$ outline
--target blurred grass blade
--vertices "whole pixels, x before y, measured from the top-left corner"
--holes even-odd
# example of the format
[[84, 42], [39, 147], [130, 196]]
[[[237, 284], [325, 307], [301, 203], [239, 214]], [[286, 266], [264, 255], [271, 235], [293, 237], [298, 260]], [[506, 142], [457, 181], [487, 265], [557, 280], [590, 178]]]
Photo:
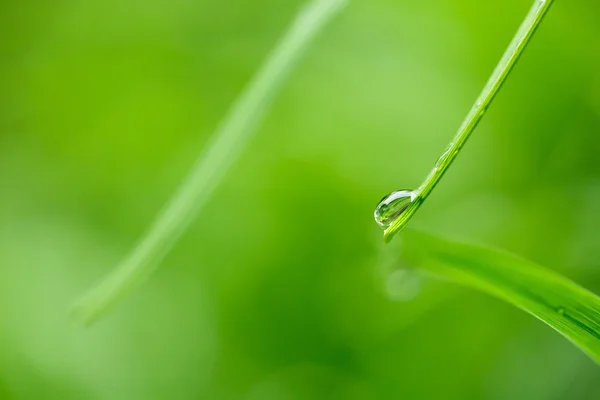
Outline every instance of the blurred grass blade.
[[73, 308], [74, 317], [86, 323], [90, 323], [113, 305], [144, 278], [155, 269], [157, 265], [187, 228], [222, 179], [228, 169], [238, 157], [248, 139], [260, 122], [272, 100], [312, 39], [341, 9], [348, 0], [312, 0], [299, 14], [290, 29], [244, 92], [235, 103], [188, 177], [136, 247], [114, 272], [82, 298]]
[[500, 251], [473, 245], [455, 243], [413, 230], [407, 230], [402, 235], [401, 252], [405, 260], [415, 267], [420, 268], [491, 294], [516, 306], [538, 318], [553, 328], [585, 352], [596, 362], [600, 364], [600, 298], [594, 294], [558, 274], [516, 256]]

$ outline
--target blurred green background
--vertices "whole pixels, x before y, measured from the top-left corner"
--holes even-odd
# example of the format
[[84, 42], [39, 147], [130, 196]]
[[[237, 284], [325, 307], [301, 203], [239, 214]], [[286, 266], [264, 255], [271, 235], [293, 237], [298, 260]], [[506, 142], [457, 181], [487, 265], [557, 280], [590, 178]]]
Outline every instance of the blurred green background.
[[[418, 186], [445, 148], [531, 5], [529, 0], [486, 2], [478, 0], [355, 0], [317, 40], [276, 101], [263, 125], [198, 219], [148, 282], [92, 328], [86, 329], [68, 320], [69, 304], [114, 267], [140, 237], [192, 164], [230, 105], [290, 23], [302, 1], [193, 0], [23, 1], [0, 1], [0, 399], [535, 399], [600, 399], [600, 370], [582, 353], [536, 319], [497, 300], [449, 283], [426, 278], [417, 293], [402, 294], [406, 280], [390, 271], [401, 266], [371, 217], [375, 204], [389, 191]], [[558, 0], [513, 74], [460, 157], [411, 224], [449, 237], [502, 247], [557, 271], [600, 294], [600, 2]]]

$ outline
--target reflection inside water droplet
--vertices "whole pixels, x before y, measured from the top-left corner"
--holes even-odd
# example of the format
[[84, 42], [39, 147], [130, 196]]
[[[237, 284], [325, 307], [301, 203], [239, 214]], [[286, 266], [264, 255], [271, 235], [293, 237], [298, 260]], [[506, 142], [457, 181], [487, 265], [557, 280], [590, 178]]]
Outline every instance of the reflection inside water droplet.
[[396, 191], [383, 198], [377, 206], [374, 213], [374, 218], [378, 225], [385, 228], [391, 225], [393, 221], [397, 219], [416, 197], [416, 193], [411, 190], [399, 190], [401, 191]]

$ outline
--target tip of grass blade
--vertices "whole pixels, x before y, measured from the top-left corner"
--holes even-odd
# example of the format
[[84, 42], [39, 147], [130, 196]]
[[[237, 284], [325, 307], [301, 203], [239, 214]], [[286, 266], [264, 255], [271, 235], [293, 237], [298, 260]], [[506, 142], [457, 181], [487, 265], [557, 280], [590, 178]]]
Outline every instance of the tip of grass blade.
[[384, 232], [384, 234], [383, 239], [386, 244], [390, 243], [395, 234], [395, 232], [391, 230], [389, 229], [391, 228], [387, 228]]
[[[142, 261], [145, 247], [143, 245], [127, 260], [104, 279], [73, 304], [70, 314], [72, 320], [83, 325], [88, 326], [92, 324], [102, 315], [109, 310], [134, 288], [143, 282], [156, 266], [156, 263], [146, 262]], [[157, 258], [161, 255], [155, 255]]]
[[384, 232], [384, 243], [390, 243], [393, 238], [404, 226], [408, 220], [406, 218], [402, 218], [402, 215], [395, 220], [393, 222]]
[[70, 319], [79, 324], [87, 327], [92, 325], [104, 312], [111, 308], [112, 304], [116, 302], [122, 296], [123, 292], [119, 293], [118, 291], [114, 290], [107, 291], [105, 285], [101, 284], [93, 289], [73, 304], [69, 313]]
[[419, 207], [421, 202], [414, 201], [395, 221], [384, 231], [384, 243], [390, 243], [394, 236], [403, 229]]

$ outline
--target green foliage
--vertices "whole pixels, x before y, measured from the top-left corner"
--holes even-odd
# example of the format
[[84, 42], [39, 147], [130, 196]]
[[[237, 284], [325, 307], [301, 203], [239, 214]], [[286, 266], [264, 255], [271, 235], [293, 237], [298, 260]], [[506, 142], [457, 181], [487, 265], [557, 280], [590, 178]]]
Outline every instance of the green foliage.
[[403, 213], [385, 230], [384, 238], [387, 243], [405, 226], [438, 183], [457, 156], [477, 126], [513, 68], [552, 4], [553, 0], [536, 0], [500, 61], [494, 70], [488, 82], [479, 96], [460, 127], [455, 137], [446, 150], [438, 160], [434, 168], [416, 192], [416, 197]]
[[[245, 0], [215, 1], [130, 0], [50, 2], [0, 1], [0, 365], [0, 399], [127, 400], [216, 399], [221, 400], [340, 399], [365, 400], [395, 399], [592, 400], [600, 399], [600, 367], [547, 326], [493, 297], [430, 278], [420, 282], [421, 292], [410, 300], [387, 290], [398, 282], [381, 273], [399, 265], [397, 249], [384, 245], [371, 213], [379, 197], [393, 188], [418, 186], [448, 142], [448, 129], [458, 125], [529, 8], [529, 1], [484, 2], [480, 0], [353, 1], [312, 46], [278, 95], [260, 127], [197, 217], [167, 254], [155, 274], [89, 330], [73, 323], [66, 314], [72, 301], [113, 268], [134, 247], [210, 141], [218, 125], [305, 1]], [[600, 293], [600, 162], [600, 88], [598, 70], [600, 63], [600, 2], [557, 1], [465, 149], [409, 224], [447, 237], [492, 244], [519, 254]]]
[[516, 256], [488, 248], [449, 241], [430, 235], [409, 230], [402, 237], [402, 254], [409, 264], [478, 289], [507, 301], [538, 318], [560, 333], [585, 352], [598, 363], [600, 363], [600, 298], [594, 294], [556, 273]]
[[[513, 256], [474, 246], [453, 244], [434, 237], [410, 233], [405, 236], [404, 251], [414, 264], [479, 288], [500, 297], [537, 317], [558, 331], [590, 355], [596, 362], [600, 362], [600, 298], [558, 275]], [[421, 186], [416, 192], [414, 200], [397, 216], [395, 221], [385, 231], [384, 238], [387, 243], [405, 226], [438, 183], [459, 153], [485, 113], [552, 4], [552, 0], [536, 0], [534, 4], [479, 97], [465, 119], [456, 136]]]

